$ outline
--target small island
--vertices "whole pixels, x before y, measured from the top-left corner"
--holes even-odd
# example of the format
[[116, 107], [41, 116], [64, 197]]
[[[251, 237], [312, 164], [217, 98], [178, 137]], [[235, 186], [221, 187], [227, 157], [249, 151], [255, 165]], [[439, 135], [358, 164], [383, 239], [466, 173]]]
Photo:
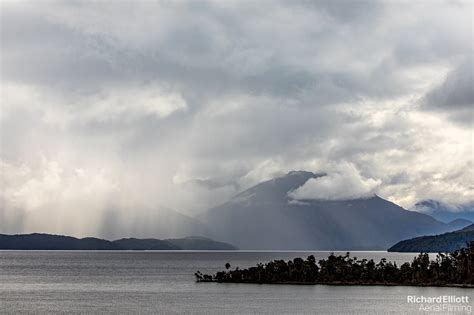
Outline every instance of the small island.
[[336, 255], [332, 254], [327, 258], [316, 262], [315, 256], [311, 255], [305, 260], [301, 258], [296, 258], [287, 262], [283, 260], [275, 260], [264, 264], [260, 263], [255, 267], [244, 269], [237, 268], [230, 270], [230, 263], [225, 264], [226, 271], [218, 272], [214, 275], [203, 274], [199, 271], [195, 273], [197, 282], [240, 283], [275, 284], [315, 284], [338, 285], [399, 285], [422, 286], [450, 286], [470, 288], [474, 287], [474, 241], [470, 241], [469, 246], [446, 254], [438, 253], [435, 260], [430, 260], [428, 253], [420, 253], [411, 263], [405, 262], [399, 268], [396, 263], [388, 262], [384, 257], [377, 264], [372, 260], [363, 259], [359, 260], [355, 257], [351, 257], [349, 253], [345, 255]]

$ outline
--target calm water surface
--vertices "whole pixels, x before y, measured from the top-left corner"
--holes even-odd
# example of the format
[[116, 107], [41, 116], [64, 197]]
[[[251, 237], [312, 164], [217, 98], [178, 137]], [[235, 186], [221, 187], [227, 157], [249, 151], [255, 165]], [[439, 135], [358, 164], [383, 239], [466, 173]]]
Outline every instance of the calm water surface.
[[[468, 296], [474, 300], [474, 290], [455, 288], [385, 287], [374, 286], [271, 285], [196, 283], [193, 275], [196, 270], [206, 273], [213, 273], [224, 269], [225, 262], [230, 262], [233, 267], [247, 267], [274, 259], [291, 259], [298, 256], [303, 257], [313, 254], [317, 260], [328, 256], [328, 252], [195, 252], [189, 251], [167, 252], [117, 252], [69, 251], [0, 251], [0, 312], [5, 313], [135, 313], [207, 313], [225, 314], [240, 313], [331, 314], [365, 313], [380, 314], [400, 313], [427, 314], [418, 310], [419, 304], [407, 304], [407, 295], [437, 296], [442, 295]], [[359, 258], [373, 258], [377, 261], [383, 257], [398, 263], [412, 260], [413, 254], [377, 252], [353, 252]]]

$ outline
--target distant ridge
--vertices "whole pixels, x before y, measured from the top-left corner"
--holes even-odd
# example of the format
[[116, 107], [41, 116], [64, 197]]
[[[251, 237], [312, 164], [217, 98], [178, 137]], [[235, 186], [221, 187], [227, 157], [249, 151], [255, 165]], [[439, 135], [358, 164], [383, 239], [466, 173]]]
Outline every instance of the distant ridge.
[[474, 224], [472, 224], [470, 225], [465, 227], [459, 231], [457, 232], [463, 232], [474, 231]]
[[388, 249], [389, 252], [452, 252], [466, 246], [470, 241], [474, 241], [474, 223], [462, 229], [457, 231], [456, 231], [433, 236], [425, 236], [404, 240], [399, 242]]
[[467, 227], [473, 224], [473, 222], [472, 221], [465, 219], [461, 219], [459, 218], [446, 223], [450, 226], [455, 230], [461, 229], [465, 227]]
[[430, 215], [436, 219], [442, 222], [448, 222], [452, 221], [456, 219], [461, 219], [468, 220], [474, 223], [474, 202], [469, 202], [461, 205], [451, 206], [445, 203], [435, 200], [431, 199], [427, 199], [418, 202], [414, 205], [412, 210], [421, 212]]
[[24, 234], [10, 235], [0, 234], [0, 250], [234, 250], [238, 248], [228, 243], [218, 242], [208, 238], [200, 237], [189, 237], [177, 239], [168, 239], [164, 240], [154, 239], [148, 239], [126, 238], [113, 241], [90, 237], [82, 238], [77, 238], [69, 236], [45, 234], [41, 233], [35, 233], [31, 234]]

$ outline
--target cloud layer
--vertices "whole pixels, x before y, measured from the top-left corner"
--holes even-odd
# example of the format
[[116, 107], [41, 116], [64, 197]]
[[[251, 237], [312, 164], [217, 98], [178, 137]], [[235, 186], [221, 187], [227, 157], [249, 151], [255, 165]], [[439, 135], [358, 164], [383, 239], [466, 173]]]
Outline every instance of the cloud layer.
[[[472, 96], [472, 4], [467, 1], [445, 1], [406, 3], [363, 1], [278, 1], [240, 2], [228, 1], [150, 2], [146, 1], [96, 2], [47, 2], [25, 1], [0, 3], [1, 67], [0, 158], [2, 167], [0, 197], [1, 228], [22, 231], [35, 229], [36, 218], [62, 214], [65, 222], [51, 223], [50, 232], [67, 229], [67, 218], [74, 218], [85, 227], [90, 220], [103, 217], [110, 206], [132, 208], [137, 217], [142, 209], [162, 205], [192, 214], [224, 201], [238, 192], [258, 182], [294, 169], [304, 169], [319, 172], [352, 166], [351, 173], [329, 177], [330, 182], [311, 185], [334, 197], [334, 189], [326, 188], [350, 177], [358, 184], [376, 183], [379, 195], [408, 207], [420, 199], [439, 199], [450, 204], [473, 201]], [[85, 228], [78, 228], [76, 233], [91, 232]], [[355, 192], [362, 195], [367, 188]]]
[[472, 55], [467, 61], [462, 63], [450, 72], [448, 74], [443, 82], [428, 92], [424, 99], [424, 109], [431, 110], [446, 114], [448, 118], [450, 118], [457, 122], [465, 124], [472, 128], [473, 120], [474, 117], [472, 109], [474, 104], [474, 79], [474, 65]]
[[347, 164], [342, 164], [337, 171], [332, 172], [325, 176], [309, 179], [304, 185], [293, 191], [289, 192], [289, 197], [298, 200], [308, 200], [312, 199], [319, 200], [347, 200], [372, 197], [381, 184], [381, 181], [369, 178], [364, 178], [361, 175], [353, 165]]

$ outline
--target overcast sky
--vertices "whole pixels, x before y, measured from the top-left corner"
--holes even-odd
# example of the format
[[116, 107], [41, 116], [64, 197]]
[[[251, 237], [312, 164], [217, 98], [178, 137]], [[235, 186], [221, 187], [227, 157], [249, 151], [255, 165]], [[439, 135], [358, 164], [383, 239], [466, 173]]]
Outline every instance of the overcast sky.
[[295, 169], [327, 172], [330, 176], [320, 183], [311, 182], [292, 196], [336, 199], [376, 193], [405, 207], [423, 199], [430, 198], [456, 204], [473, 201], [473, 4], [468, 1], [274, 1], [99, 1], [1, 1], [1, 60], [0, 227], [35, 226], [30, 218], [42, 216], [57, 223], [100, 215], [105, 209], [126, 205], [134, 209], [162, 205], [191, 214], [215, 205], [258, 182]]

